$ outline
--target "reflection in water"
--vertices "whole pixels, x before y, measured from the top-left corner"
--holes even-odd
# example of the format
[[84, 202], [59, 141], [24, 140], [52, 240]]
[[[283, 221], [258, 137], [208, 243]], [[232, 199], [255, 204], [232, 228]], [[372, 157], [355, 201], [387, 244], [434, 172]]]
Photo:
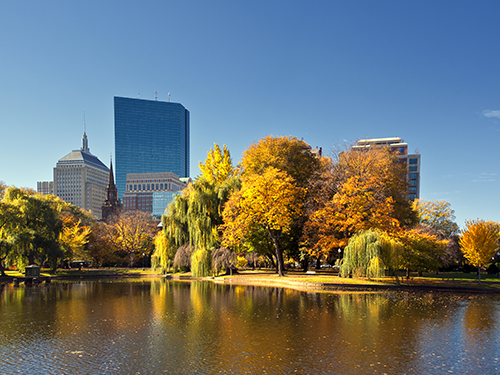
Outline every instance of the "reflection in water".
[[156, 374], [162, 372], [179, 374], [250, 373], [354, 374], [363, 373], [421, 374], [426, 373], [498, 373], [500, 346], [499, 296], [396, 292], [364, 293], [308, 293], [279, 288], [214, 284], [209, 282], [185, 282], [154, 279], [133, 281], [57, 283], [30, 288], [6, 286], [0, 288], [0, 372], [29, 374], [58, 373], [62, 374], [87, 373], [99, 374], [116, 373]]

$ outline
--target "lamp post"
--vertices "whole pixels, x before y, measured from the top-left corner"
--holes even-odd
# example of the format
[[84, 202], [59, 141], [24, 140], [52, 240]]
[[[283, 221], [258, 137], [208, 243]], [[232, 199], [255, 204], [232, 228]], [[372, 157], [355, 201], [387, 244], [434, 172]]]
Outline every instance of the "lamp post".
[[145, 253], [142, 253], [143, 260], [142, 258], [143, 264], [143, 272], [145, 269], [145, 263], [144, 256], [145, 258]]

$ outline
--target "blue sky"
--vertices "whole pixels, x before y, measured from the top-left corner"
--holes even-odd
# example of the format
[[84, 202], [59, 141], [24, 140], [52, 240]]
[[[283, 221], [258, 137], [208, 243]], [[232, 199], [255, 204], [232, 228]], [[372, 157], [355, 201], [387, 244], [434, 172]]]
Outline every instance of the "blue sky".
[[500, 221], [499, 173], [500, 107], [500, 2], [495, 1], [195, 1], [45, 1], [0, 1], [0, 179], [9, 185], [36, 188], [36, 181], [52, 180], [52, 171], [58, 159], [81, 146], [84, 113], [91, 152], [107, 164], [114, 150], [113, 123], [113, 96], [153, 98], [157, 90], [159, 99], [182, 103], [191, 113], [191, 177], [199, 174], [198, 163], [215, 144], [227, 145], [236, 164], [248, 145], [268, 135], [295, 136], [329, 153], [336, 145], [362, 138], [401, 137], [408, 143], [410, 153], [418, 149], [422, 156], [421, 199], [449, 201], [461, 227], [466, 220], [479, 218]]

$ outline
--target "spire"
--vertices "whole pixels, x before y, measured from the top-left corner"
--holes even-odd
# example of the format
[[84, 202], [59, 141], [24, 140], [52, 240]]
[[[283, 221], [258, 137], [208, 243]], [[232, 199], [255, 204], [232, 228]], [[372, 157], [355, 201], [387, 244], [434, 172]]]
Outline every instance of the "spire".
[[82, 144], [81, 151], [85, 152], [86, 153], [90, 153], [90, 149], [88, 147], [88, 139], [86, 133], [85, 115], [85, 111], [84, 113], [84, 132], [82, 138]]
[[112, 188], [115, 187], [114, 177], [113, 172], [112, 160], [110, 160], [110, 170], [108, 182], [108, 188]]

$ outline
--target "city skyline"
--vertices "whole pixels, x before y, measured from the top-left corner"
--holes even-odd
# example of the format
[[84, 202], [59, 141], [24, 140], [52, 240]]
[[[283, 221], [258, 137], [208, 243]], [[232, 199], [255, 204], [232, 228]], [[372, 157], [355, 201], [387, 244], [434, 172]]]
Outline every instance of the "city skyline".
[[102, 3], [92, 1], [81, 4], [1, 3], [0, 8], [0, 39], [5, 57], [0, 63], [1, 96], [0, 179], [8, 185], [36, 188], [36, 182], [50, 180], [56, 161], [69, 150], [78, 149], [85, 116], [86, 132], [92, 144], [92, 153], [108, 164], [108, 155], [114, 154], [113, 115], [113, 96], [154, 100], [157, 91], [159, 100], [182, 103], [191, 112], [191, 178], [199, 174], [198, 166], [215, 143], [227, 146], [236, 164], [250, 144], [268, 135], [298, 137], [329, 156], [333, 147], [343, 147], [364, 138], [400, 137], [410, 145], [409, 154], [419, 149], [422, 156], [420, 198], [427, 200], [446, 200], [456, 212], [457, 224], [463, 227], [465, 220], [482, 219], [500, 221], [500, 198], [497, 193], [499, 175], [497, 144], [500, 133], [500, 52], [497, 47], [499, 2], [487, 0], [477, 3], [463, 1], [377, 2], [360, 0], [352, 2], [317, 1], [313, 5], [296, 1], [233, 3], [223, 1], [209, 4], [199, 1], [184, 3], [154, 1], [142, 4], [129, 1]]

